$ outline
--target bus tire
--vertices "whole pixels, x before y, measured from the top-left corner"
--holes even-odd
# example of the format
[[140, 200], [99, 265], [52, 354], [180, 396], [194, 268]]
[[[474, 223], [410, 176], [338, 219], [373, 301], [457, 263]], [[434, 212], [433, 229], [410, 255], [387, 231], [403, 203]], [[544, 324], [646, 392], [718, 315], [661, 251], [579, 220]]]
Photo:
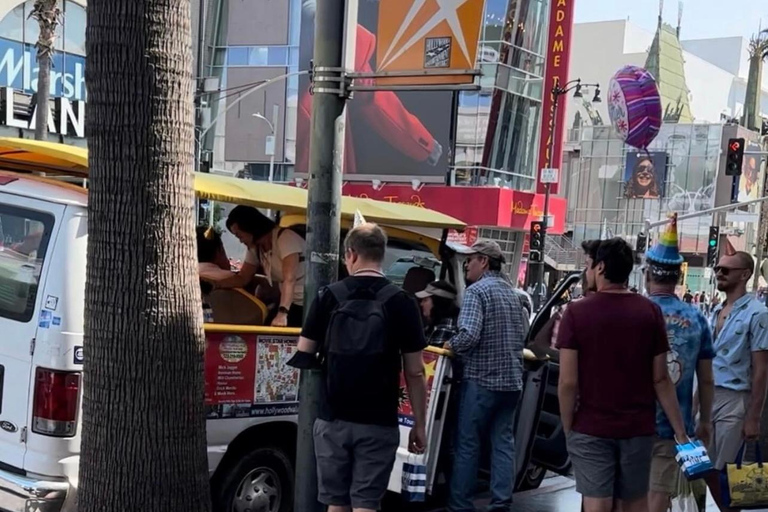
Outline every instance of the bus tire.
[[235, 460], [225, 469], [213, 490], [213, 511], [218, 512], [235, 512], [243, 510], [251, 510], [251, 512], [289, 512], [293, 511], [294, 479], [293, 466], [288, 456], [279, 448], [257, 448], [246, 455]]

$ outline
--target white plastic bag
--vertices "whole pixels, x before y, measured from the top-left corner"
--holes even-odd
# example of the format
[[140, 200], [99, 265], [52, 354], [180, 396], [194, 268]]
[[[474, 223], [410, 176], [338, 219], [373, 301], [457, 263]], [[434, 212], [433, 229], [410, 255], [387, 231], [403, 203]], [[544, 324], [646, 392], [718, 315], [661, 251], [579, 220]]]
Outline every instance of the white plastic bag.
[[670, 508], [671, 512], [699, 512], [699, 509], [696, 497], [692, 483], [685, 478], [682, 473], [677, 473], [677, 491], [675, 495], [672, 499]]

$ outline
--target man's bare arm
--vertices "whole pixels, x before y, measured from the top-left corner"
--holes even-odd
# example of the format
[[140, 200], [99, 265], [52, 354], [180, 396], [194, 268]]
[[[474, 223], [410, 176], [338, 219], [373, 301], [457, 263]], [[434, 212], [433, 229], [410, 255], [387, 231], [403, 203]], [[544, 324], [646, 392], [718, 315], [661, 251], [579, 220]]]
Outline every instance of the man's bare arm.
[[558, 394], [561, 420], [563, 428], [566, 434], [571, 431], [575, 412], [578, 392], [578, 350], [564, 349], [559, 350], [560, 364], [560, 369], [558, 387]]
[[421, 351], [417, 352], [403, 354], [403, 363], [405, 378], [412, 409], [415, 417], [416, 426], [426, 428], [427, 395], [425, 369]]
[[748, 440], [753, 440], [758, 438], [760, 433], [760, 420], [762, 416], [763, 408], [766, 397], [766, 387], [768, 383], [768, 351], [757, 351], [752, 353], [752, 377], [750, 397], [744, 423], [744, 437]]

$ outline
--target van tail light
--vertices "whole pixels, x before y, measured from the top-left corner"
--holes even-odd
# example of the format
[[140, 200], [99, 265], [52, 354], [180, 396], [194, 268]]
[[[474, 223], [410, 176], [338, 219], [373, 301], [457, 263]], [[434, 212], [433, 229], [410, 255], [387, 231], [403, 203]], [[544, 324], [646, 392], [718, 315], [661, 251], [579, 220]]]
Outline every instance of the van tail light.
[[34, 433], [57, 437], [70, 437], [76, 434], [81, 375], [77, 372], [69, 372], [38, 368], [36, 371], [33, 412], [33, 422], [32, 429]]

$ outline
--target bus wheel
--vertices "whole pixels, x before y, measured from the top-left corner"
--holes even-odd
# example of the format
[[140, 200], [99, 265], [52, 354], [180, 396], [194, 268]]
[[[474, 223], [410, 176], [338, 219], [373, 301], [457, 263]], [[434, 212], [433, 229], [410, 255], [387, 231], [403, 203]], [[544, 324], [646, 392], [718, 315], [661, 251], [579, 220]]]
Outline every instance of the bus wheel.
[[543, 481], [546, 475], [546, 470], [538, 466], [531, 464], [533, 465], [529, 465], [518, 486], [518, 491], [530, 490], [539, 488]]
[[290, 512], [293, 508], [293, 468], [289, 459], [282, 450], [275, 448], [258, 448], [233, 462], [225, 471], [219, 481], [218, 489], [214, 489], [214, 510], [218, 512]]

